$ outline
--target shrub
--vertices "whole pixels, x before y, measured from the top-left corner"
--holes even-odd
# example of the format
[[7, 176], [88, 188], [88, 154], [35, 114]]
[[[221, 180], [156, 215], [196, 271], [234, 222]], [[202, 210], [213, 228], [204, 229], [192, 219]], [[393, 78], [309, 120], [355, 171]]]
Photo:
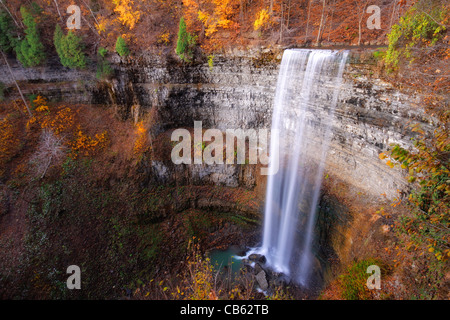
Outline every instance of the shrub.
[[124, 39], [120, 36], [119, 36], [116, 42], [115, 50], [121, 57], [128, 56], [130, 53], [130, 51]]
[[208, 58], [208, 64], [210, 71], [212, 71], [214, 66], [214, 57], [216, 56], [212, 55], [209, 55]]
[[56, 24], [54, 35], [54, 44], [62, 65], [66, 67], [72, 68], [78, 68], [83, 69], [86, 67], [87, 61], [86, 57], [83, 51], [84, 48], [81, 37], [78, 37], [71, 29], [65, 36], [60, 26]]

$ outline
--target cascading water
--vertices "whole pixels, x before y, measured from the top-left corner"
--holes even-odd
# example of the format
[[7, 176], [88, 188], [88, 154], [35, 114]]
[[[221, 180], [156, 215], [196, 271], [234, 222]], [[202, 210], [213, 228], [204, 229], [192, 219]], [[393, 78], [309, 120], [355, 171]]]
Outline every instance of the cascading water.
[[[277, 135], [272, 135], [270, 157], [277, 156], [280, 168], [277, 173], [268, 177], [262, 246], [256, 251], [265, 256], [268, 265], [276, 271], [284, 274], [296, 282], [306, 286], [311, 273], [313, 254], [312, 250], [313, 232], [315, 225], [315, 216], [320, 193], [320, 189], [333, 119], [343, 72], [348, 53], [343, 51], [292, 49], [284, 52], [277, 84], [272, 125], [272, 132], [277, 132]], [[320, 110], [316, 108], [319, 104], [323, 106]]]

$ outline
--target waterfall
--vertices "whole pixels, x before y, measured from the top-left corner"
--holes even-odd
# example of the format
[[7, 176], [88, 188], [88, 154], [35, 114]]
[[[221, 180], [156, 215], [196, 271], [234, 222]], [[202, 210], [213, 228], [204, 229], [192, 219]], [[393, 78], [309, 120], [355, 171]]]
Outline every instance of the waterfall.
[[257, 251], [265, 256], [269, 266], [276, 271], [284, 274], [296, 282], [306, 286], [311, 273], [314, 256], [312, 247], [314, 235], [315, 219], [327, 151], [330, 140], [335, 108], [348, 52], [344, 51], [293, 49], [284, 52], [281, 64], [275, 96], [272, 124], [272, 132], [279, 133], [271, 138], [270, 157], [277, 156], [280, 168], [277, 173], [268, 177], [265, 208], [262, 245]]

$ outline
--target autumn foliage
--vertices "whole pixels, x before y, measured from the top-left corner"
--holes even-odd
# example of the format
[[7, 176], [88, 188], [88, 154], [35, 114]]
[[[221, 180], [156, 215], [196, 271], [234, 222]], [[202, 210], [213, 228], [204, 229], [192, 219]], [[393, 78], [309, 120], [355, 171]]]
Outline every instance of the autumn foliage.
[[4, 174], [6, 164], [11, 158], [15, 153], [18, 147], [19, 140], [17, 136], [17, 131], [14, 126], [12, 120], [8, 117], [3, 118], [5, 119], [0, 119], [0, 177]]

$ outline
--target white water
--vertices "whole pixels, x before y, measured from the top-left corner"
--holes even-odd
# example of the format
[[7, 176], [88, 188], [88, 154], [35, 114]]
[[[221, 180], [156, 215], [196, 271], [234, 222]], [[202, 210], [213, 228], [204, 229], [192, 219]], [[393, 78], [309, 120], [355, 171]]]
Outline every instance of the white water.
[[[313, 266], [314, 255], [312, 251], [313, 235], [317, 207], [323, 175], [325, 161], [329, 143], [332, 124], [343, 72], [348, 53], [328, 50], [311, 50], [296, 49], [285, 51], [282, 59], [275, 97], [272, 125], [272, 132], [278, 132], [278, 139], [272, 138], [271, 142], [270, 157], [279, 156], [280, 169], [277, 174], [268, 177], [262, 247], [256, 251], [265, 256], [269, 266], [291, 278], [296, 282], [306, 286]], [[315, 125], [320, 120], [321, 126]]]

